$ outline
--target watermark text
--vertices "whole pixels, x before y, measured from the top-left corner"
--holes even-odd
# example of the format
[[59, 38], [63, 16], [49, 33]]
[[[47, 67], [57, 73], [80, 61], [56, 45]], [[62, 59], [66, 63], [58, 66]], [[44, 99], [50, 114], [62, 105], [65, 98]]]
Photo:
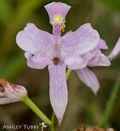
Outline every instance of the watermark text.
[[43, 122], [41, 123], [40, 123], [36, 125], [29, 125], [25, 124], [21, 125], [3, 125], [2, 129], [15, 129], [13, 130], [22, 129], [29, 129], [27, 130], [32, 129], [40, 129], [41, 131], [45, 131], [44, 130], [47, 126], [48, 125], [44, 122]]

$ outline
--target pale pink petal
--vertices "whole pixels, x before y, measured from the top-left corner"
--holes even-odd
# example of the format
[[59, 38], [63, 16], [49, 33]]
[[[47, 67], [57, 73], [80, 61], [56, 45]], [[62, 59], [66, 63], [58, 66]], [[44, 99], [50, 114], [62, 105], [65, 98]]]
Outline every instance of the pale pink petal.
[[27, 65], [32, 68], [41, 69], [45, 68], [51, 61], [45, 54], [39, 54], [41, 53], [36, 54], [33, 56], [31, 56], [33, 55], [28, 52], [27, 53], [26, 51], [25, 56], [27, 59]]
[[65, 57], [64, 62], [68, 69], [69, 68], [74, 70], [79, 69], [81, 69], [86, 67], [88, 62], [88, 58], [86, 54], [84, 58], [83, 58], [76, 54], [69, 54], [69, 55]]
[[98, 46], [99, 49], [108, 49], [108, 47], [106, 43], [103, 39], [100, 39]]
[[30, 23], [28, 24], [27, 25], [23, 31], [21, 31], [17, 34], [16, 41], [19, 47], [25, 51], [27, 51], [33, 54], [40, 52], [43, 53], [47, 51], [51, 48], [53, 41], [53, 36], [50, 34], [44, 31], [40, 30], [33, 24]]
[[60, 125], [63, 118], [64, 112], [65, 112], [68, 101], [68, 94], [66, 80], [66, 70], [65, 66], [63, 62], [62, 62], [57, 65], [51, 64], [47, 67], [49, 67], [50, 81], [50, 98], [51, 104], [58, 120], [59, 124]]
[[50, 22], [53, 22], [53, 19], [54, 15], [62, 15], [64, 17], [64, 21], [66, 16], [66, 15], [70, 8], [71, 7], [67, 5], [67, 4], [59, 2], [53, 2], [51, 3], [46, 5], [45, 8], [46, 9], [48, 13], [50, 18]]
[[120, 36], [114, 48], [110, 54], [108, 55], [108, 59], [111, 60], [113, 60], [120, 52]]
[[91, 57], [91, 61], [89, 61], [88, 65], [91, 66], [110, 66], [111, 64], [108, 58], [103, 54], [102, 54], [100, 50], [98, 50], [95, 56], [94, 55], [92, 59]]
[[96, 94], [100, 86], [97, 78], [93, 72], [91, 71], [86, 67], [86, 68], [78, 70], [76, 70], [78, 75], [82, 82], [84, 82], [87, 86], [91, 88], [95, 94]]
[[61, 45], [62, 48], [67, 52], [69, 52], [70, 49], [71, 51], [74, 47], [74, 52], [79, 54], [80, 55], [81, 55], [93, 49], [98, 45], [100, 38], [98, 32], [92, 28], [91, 24], [87, 23], [89, 24], [85, 24], [80, 27], [77, 31], [73, 32], [69, 32], [65, 35], [64, 35], [60, 41]]

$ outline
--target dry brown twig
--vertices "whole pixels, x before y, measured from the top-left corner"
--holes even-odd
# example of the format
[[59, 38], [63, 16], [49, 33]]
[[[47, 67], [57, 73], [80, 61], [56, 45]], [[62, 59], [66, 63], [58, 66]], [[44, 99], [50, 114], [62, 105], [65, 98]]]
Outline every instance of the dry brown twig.
[[86, 127], [88, 126], [84, 125], [82, 126], [78, 128], [77, 127], [77, 131], [116, 131], [112, 128], [105, 129], [101, 128], [100, 128], [96, 126], [93, 128], [88, 128]]

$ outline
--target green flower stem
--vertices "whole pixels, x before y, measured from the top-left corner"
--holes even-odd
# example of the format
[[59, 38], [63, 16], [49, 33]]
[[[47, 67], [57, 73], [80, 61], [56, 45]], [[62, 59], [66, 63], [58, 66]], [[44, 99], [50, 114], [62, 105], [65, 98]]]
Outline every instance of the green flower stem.
[[54, 128], [54, 123], [55, 115], [53, 111], [52, 117], [52, 121], [51, 119], [52, 123], [50, 126], [51, 131], [55, 131]]
[[52, 118], [52, 123], [54, 123], [55, 115], [53, 111]]
[[50, 124], [50, 129], [51, 131], [55, 131], [54, 128], [54, 124], [52, 124], [51, 126]]
[[69, 77], [72, 71], [73, 70], [68, 69], [66, 75], [66, 79], [67, 81]]
[[52, 123], [42, 112], [30, 99], [27, 95], [26, 97], [23, 97], [25, 98], [21, 101], [23, 102], [27, 105], [36, 113], [38, 117], [42, 119], [44, 122], [50, 126]]
[[120, 87], [120, 75], [114, 87], [114, 91], [113, 89], [109, 102], [108, 100], [108, 103], [106, 107], [105, 113], [103, 117], [101, 124], [100, 122], [100, 127], [105, 128], [110, 117], [114, 103], [117, 93]]

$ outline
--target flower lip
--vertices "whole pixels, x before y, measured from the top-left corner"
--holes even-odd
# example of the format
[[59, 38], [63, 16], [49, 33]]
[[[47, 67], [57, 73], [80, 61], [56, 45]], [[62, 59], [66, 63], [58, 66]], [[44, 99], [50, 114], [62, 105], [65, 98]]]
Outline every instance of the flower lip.
[[45, 6], [45, 8], [47, 11], [49, 15], [51, 24], [54, 20], [57, 21], [55, 20], [59, 21], [58, 20], [62, 21], [60, 20], [65, 21], [65, 19], [66, 15], [71, 7], [72, 6], [68, 6], [67, 4], [59, 2], [53, 2]]

